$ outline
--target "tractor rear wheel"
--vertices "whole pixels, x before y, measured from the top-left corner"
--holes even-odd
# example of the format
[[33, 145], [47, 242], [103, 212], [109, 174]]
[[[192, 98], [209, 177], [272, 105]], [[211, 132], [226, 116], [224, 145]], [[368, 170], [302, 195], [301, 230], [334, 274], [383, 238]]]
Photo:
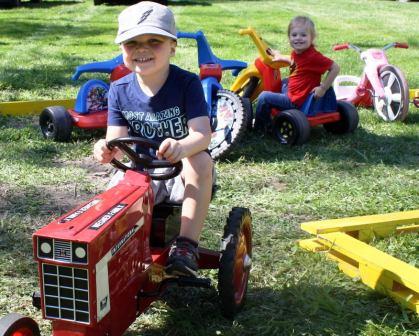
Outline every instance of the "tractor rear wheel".
[[233, 208], [229, 215], [224, 230], [222, 241], [221, 254], [218, 278], [218, 289], [221, 302], [221, 307], [222, 313], [225, 317], [232, 318], [242, 307], [244, 303], [248, 285], [248, 280], [251, 268], [252, 246], [252, 231], [251, 224], [252, 220], [250, 211], [245, 208]]

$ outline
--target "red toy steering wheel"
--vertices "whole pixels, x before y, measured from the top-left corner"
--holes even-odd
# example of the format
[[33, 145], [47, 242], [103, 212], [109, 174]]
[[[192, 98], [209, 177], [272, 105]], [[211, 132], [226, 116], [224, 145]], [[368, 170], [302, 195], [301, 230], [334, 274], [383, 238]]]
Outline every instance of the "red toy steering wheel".
[[[170, 179], [178, 175], [182, 169], [182, 162], [172, 163], [167, 160], [162, 160], [156, 159], [150, 155], [142, 153], [138, 153], [130, 147], [132, 144], [138, 145], [145, 149], [152, 149], [157, 151], [160, 145], [158, 142], [138, 137], [120, 137], [112, 140], [107, 143], [109, 149], [117, 148], [123, 152], [132, 162], [132, 166], [127, 165], [116, 159], [113, 159], [110, 163], [115, 167], [123, 171], [131, 170], [142, 170], [147, 171], [152, 180], [165, 180]], [[156, 168], [173, 168], [166, 171], [160, 172], [149, 171]]]

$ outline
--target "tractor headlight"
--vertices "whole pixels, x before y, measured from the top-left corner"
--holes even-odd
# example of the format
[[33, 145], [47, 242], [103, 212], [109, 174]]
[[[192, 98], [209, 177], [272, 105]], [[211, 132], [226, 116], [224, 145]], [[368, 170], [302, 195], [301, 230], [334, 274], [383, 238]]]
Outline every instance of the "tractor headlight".
[[88, 258], [87, 244], [83, 243], [73, 242], [72, 245], [72, 262], [77, 263], [87, 264]]
[[48, 258], [52, 259], [53, 257], [53, 239], [49, 238], [38, 237], [38, 257], [43, 258]]

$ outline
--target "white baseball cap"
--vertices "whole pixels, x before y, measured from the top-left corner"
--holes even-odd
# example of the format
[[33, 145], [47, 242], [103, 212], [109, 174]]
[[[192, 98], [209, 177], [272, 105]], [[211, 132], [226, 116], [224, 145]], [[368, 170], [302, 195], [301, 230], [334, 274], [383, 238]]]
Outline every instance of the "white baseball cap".
[[142, 1], [123, 10], [120, 14], [118, 18], [119, 27], [115, 43], [119, 44], [140, 35], [149, 34], [153, 34], [166, 36], [176, 40], [177, 39], [175, 21], [173, 13], [168, 7], [151, 1]]

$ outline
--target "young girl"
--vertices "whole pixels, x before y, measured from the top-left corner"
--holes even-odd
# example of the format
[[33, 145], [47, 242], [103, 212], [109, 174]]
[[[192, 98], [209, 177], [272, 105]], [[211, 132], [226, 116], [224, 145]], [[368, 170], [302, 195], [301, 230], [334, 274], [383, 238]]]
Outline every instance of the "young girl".
[[[288, 81], [288, 88], [286, 93], [277, 93], [266, 91], [262, 92], [258, 98], [255, 121], [255, 128], [264, 130], [271, 125], [271, 108], [276, 108], [280, 110], [293, 109], [299, 109], [303, 104], [309, 95], [313, 93], [316, 99], [324, 96], [325, 93], [332, 84], [339, 72], [339, 66], [332, 60], [326, 57], [316, 50], [314, 46], [314, 40], [316, 36], [315, 27], [313, 22], [310, 18], [303, 16], [297, 16], [290, 21], [288, 28], [288, 36], [290, 45], [292, 49], [290, 67], [290, 73]], [[273, 59], [276, 61], [287, 61], [287, 59], [280, 55], [278, 51], [273, 51]], [[321, 81], [321, 76], [327, 72], [323, 81]]]

